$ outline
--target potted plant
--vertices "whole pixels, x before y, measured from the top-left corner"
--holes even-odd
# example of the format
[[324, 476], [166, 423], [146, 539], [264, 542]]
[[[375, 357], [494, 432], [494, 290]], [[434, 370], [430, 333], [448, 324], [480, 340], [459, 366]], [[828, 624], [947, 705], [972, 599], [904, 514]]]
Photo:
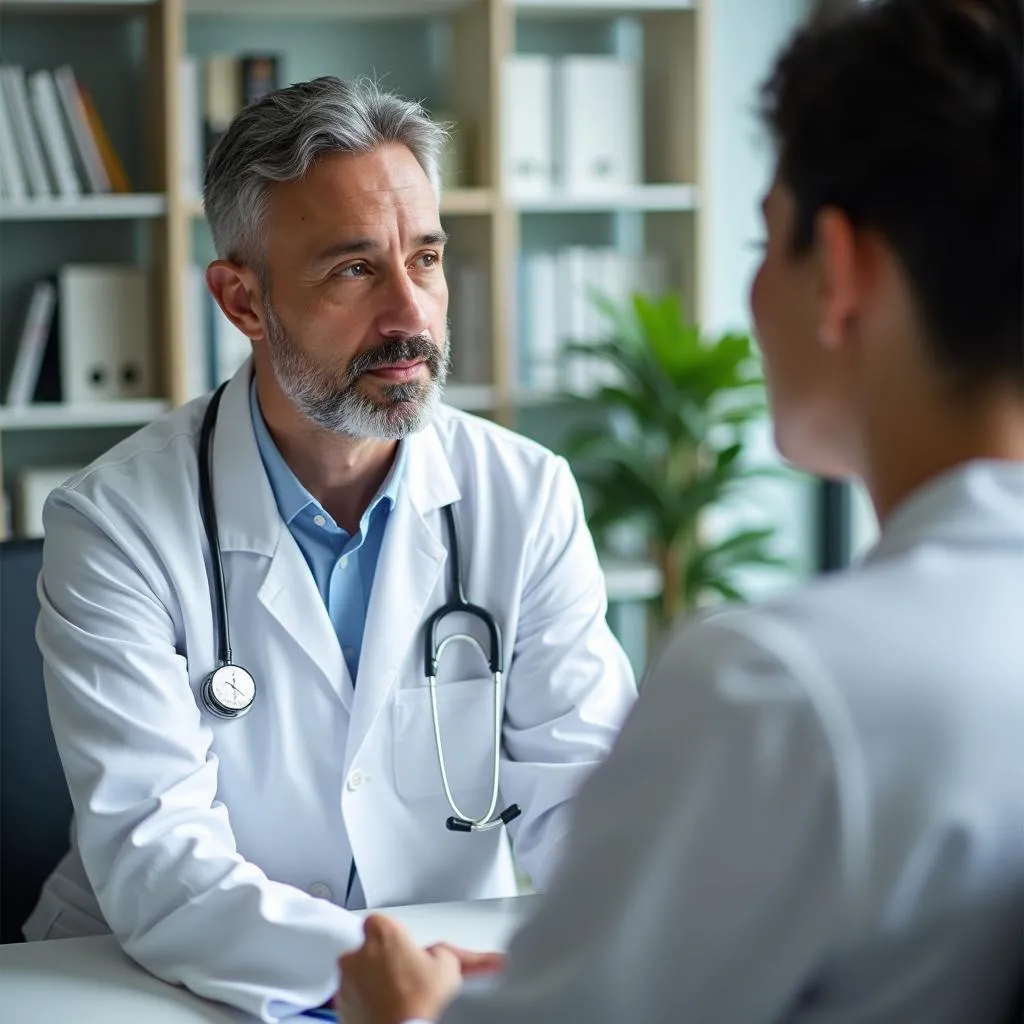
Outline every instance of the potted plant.
[[597, 361], [601, 379], [608, 381], [592, 394], [576, 398], [609, 411], [604, 425], [583, 427], [570, 438], [569, 447], [587, 502], [589, 524], [599, 544], [616, 528], [629, 524], [643, 533], [649, 554], [661, 572], [663, 586], [658, 608], [658, 626], [663, 626], [681, 613], [717, 598], [742, 600], [738, 571], [753, 566], [784, 567], [787, 563], [772, 553], [773, 528], [738, 528], [721, 535], [707, 529], [706, 512], [728, 501], [750, 478], [774, 471], [749, 467], [743, 462], [745, 427], [765, 414], [763, 387], [750, 337], [736, 332], [708, 339], [684, 315], [681, 300], [671, 293], [657, 298], [636, 294], [620, 306], [601, 296], [593, 297], [611, 331], [600, 343], [569, 344], [570, 357]]

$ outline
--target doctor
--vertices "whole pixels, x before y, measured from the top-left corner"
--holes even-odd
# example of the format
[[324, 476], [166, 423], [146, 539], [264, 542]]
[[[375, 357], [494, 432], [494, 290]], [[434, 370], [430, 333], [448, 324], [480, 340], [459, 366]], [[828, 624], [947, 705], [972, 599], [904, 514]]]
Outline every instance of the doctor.
[[[568, 858], [534, 919], [513, 940], [506, 972], [489, 991], [465, 992], [442, 1016], [443, 1024], [770, 1024], [1006, 1024], [1024, 955], [1024, 75], [1021, 0], [879, 0], [804, 29], [785, 50], [763, 92], [764, 114], [778, 146], [778, 174], [764, 206], [767, 248], [752, 291], [752, 309], [765, 361], [777, 441], [784, 455], [812, 471], [863, 480], [883, 526], [880, 540], [863, 565], [757, 608], [725, 611], [680, 630], [655, 666], [612, 754], [579, 796]], [[459, 983], [460, 959], [449, 950], [419, 951], [395, 922], [378, 916], [367, 921], [365, 948], [341, 959], [344, 1024], [397, 1024], [410, 1018], [436, 1019]]]
[[438, 212], [437, 162], [443, 134], [417, 107], [369, 86], [326, 78], [281, 90], [238, 115], [213, 155], [205, 181], [205, 208], [220, 257], [207, 270], [207, 283], [225, 315], [252, 340], [253, 358], [214, 400], [199, 399], [136, 433], [56, 492], [46, 504], [39, 636], [53, 726], [75, 807], [72, 849], [49, 880], [25, 931], [29, 939], [113, 931], [129, 954], [159, 976], [272, 1021], [324, 1003], [337, 986], [336, 954], [360, 941], [361, 929], [348, 908], [513, 894], [517, 887], [508, 840], [535, 884], [544, 887], [564, 848], [569, 800], [606, 753], [636, 693], [627, 660], [607, 628], [605, 586], [574, 482], [564, 462], [526, 439], [438, 404], [447, 369], [445, 239]]

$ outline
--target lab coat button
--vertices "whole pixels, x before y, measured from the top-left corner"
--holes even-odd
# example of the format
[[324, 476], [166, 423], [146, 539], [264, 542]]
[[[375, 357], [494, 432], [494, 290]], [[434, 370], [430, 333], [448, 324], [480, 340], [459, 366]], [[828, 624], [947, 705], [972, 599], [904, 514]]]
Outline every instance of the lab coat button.
[[360, 770], [356, 769], [350, 773], [347, 784], [350, 791], [357, 791], [366, 781], [366, 777]]
[[311, 884], [308, 889], [308, 894], [316, 898], [327, 900], [332, 899], [332, 889], [325, 883], [318, 881]]

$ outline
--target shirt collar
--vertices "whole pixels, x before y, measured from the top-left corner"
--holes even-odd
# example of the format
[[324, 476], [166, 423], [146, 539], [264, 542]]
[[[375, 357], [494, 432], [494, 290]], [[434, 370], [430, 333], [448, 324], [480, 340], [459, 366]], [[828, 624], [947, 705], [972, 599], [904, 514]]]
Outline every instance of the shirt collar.
[[[254, 376], [250, 384], [250, 411], [257, 447], [269, 481], [279, 512], [286, 523], [290, 525], [300, 513], [309, 508], [334, 522], [330, 516], [297, 478], [282, 456], [271, 435], [262, 414], [258, 400]], [[396, 456], [388, 475], [362, 517], [361, 529], [382, 502], [389, 509], [393, 508], [397, 498], [406, 461], [406, 444], [400, 440]]]

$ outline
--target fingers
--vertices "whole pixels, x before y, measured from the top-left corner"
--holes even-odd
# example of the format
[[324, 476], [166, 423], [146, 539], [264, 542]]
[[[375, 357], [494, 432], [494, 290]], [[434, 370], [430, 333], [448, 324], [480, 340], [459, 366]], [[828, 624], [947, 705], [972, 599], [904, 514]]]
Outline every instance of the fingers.
[[491, 973], [503, 970], [506, 963], [506, 958], [503, 954], [495, 952], [480, 952], [472, 951], [444, 942], [439, 942], [427, 948], [428, 953], [435, 957], [439, 951], [443, 951], [455, 957], [459, 965], [463, 977], [468, 977], [480, 974]]

